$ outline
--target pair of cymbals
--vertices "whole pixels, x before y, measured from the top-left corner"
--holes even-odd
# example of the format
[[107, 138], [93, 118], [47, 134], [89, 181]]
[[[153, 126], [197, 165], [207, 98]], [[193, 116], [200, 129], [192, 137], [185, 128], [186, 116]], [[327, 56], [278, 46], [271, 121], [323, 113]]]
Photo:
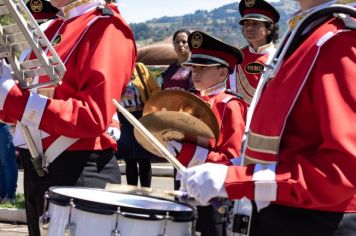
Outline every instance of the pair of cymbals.
[[[182, 90], [164, 90], [152, 96], [145, 104], [142, 118], [139, 120], [158, 141], [166, 147], [169, 140], [175, 140], [181, 142], [188, 142], [196, 144], [203, 147], [208, 147], [209, 142], [218, 140], [219, 134], [219, 126], [216, 118], [209, 105], [202, 100], [198, 96]], [[162, 155], [135, 127], [134, 134], [137, 140], [145, 149], [158, 156]]]

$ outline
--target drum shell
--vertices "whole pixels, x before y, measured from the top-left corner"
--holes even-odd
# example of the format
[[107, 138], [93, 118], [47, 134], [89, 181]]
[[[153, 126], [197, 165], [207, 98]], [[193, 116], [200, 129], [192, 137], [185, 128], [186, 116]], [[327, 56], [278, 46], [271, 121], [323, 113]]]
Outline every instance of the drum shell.
[[[189, 214], [188, 206], [182, 205], [184, 210], [181, 212], [153, 208], [149, 206], [145, 209], [140, 207], [125, 206], [125, 202], [121, 207], [120, 204], [114, 205], [101, 202], [95, 202], [86, 200], [79, 197], [67, 196], [56, 193], [56, 189], [50, 189], [49, 196], [48, 214], [50, 218], [48, 233], [49, 236], [64, 235], [69, 219], [72, 225], [72, 232], [75, 235], [111, 235], [113, 230], [118, 229], [120, 235], [125, 236], [143, 235], [148, 236], [156, 236], [162, 233], [165, 227], [165, 235], [180, 236], [191, 235], [193, 221], [194, 219], [193, 208]], [[142, 200], [165, 204], [172, 204], [166, 200], [155, 198], [138, 196], [126, 194], [118, 194], [119, 197], [124, 196], [125, 199], [135, 199], [132, 201]], [[91, 189], [89, 192], [102, 193], [106, 192], [102, 190]], [[71, 208], [70, 203], [71, 199], [75, 206]], [[121, 214], [115, 214], [119, 210]], [[109, 194], [116, 195], [114, 192]], [[90, 189], [85, 189], [87, 191]]]

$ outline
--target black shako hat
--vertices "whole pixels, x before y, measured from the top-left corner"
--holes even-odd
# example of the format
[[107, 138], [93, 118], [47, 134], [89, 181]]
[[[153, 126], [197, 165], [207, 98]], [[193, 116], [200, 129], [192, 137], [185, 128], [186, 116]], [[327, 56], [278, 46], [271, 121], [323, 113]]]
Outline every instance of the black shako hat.
[[199, 31], [194, 31], [189, 35], [188, 40], [189, 47], [191, 51], [191, 55], [190, 59], [182, 64], [182, 65], [187, 67], [195, 65], [202, 66], [215, 66], [222, 65], [228, 67], [230, 75], [233, 72], [236, 64], [240, 64], [243, 60], [243, 55], [241, 51], [237, 48], [226, 43], [217, 38], [211, 36], [203, 32]]
[[242, 17], [239, 23], [243, 25], [243, 21], [248, 20], [264, 21], [265, 22], [277, 23], [280, 19], [280, 15], [278, 11], [269, 3], [263, 0], [241, 0], [239, 4], [239, 10], [240, 14]]
[[58, 9], [53, 6], [52, 6], [50, 2], [45, 0], [29, 0], [26, 4], [27, 7], [30, 11], [33, 16], [36, 20], [42, 20], [42, 21], [50, 19], [54, 17], [59, 11]]

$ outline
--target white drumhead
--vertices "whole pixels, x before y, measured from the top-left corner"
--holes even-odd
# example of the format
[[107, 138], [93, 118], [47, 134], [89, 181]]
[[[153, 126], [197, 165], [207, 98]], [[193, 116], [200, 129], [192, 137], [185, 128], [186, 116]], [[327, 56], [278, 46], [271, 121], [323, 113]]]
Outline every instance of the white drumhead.
[[100, 189], [94, 189], [78, 187], [53, 187], [49, 190], [55, 193], [72, 198], [95, 202], [117, 206], [130, 207], [134, 208], [147, 209], [155, 209], [171, 211], [193, 211], [190, 207], [171, 201], [142, 196], [119, 193], [110, 192]]

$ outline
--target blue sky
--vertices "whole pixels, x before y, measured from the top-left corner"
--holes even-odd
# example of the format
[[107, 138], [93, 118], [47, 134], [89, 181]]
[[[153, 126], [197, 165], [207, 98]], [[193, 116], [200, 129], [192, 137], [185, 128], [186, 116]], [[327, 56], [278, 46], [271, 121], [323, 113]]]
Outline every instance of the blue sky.
[[[237, 2], [237, 0], [117, 0], [121, 12], [124, 17], [128, 23], [137, 23], [145, 21], [149, 19], [156, 18], [164, 16], [177, 16], [185, 14], [193, 13], [197, 10], [211, 10], [218, 7], [222, 6], [226, 4]], [[279, 0], [266, 0], [270, 2]]]

